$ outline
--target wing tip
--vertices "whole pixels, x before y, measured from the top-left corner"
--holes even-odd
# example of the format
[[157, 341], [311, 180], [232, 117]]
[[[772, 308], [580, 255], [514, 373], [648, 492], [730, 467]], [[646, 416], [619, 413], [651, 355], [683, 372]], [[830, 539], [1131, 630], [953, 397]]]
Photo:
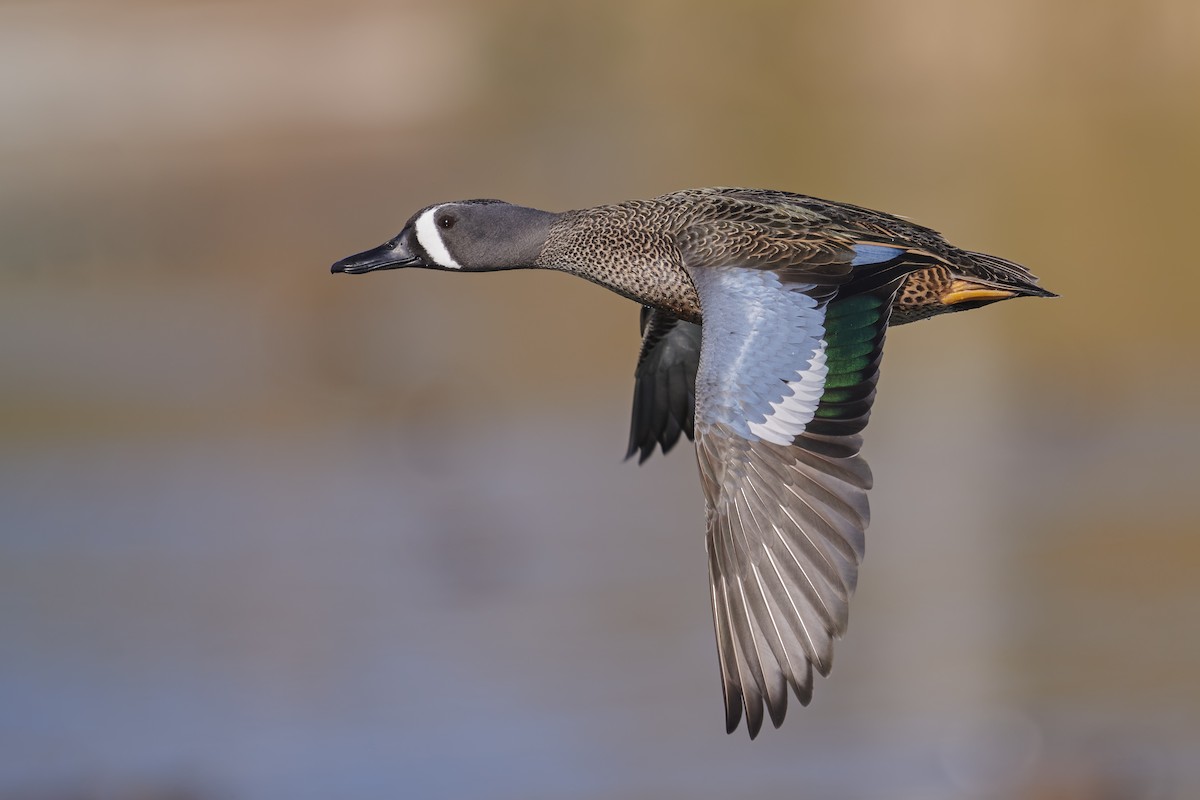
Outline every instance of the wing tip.
[[788, 695], [785, 688], [777, 702], [767, 702], [767, 710], [772, 724], [775, 729], [780, 728], [786, 716], [788, 701]]
[[738, 727], [742, 717], [742, 697], [740, 692], [727, 685], [727, 690], [724, 696], [725, 704], [726, 730], [726, 734], [732, 734]]
[[746, 711], [746, 719], [747, 731], [751, 740], [755, 739], [761, 730], [764, 717], [762, 711], [761, 704], [755, 709], [752, 704], [747, 706]]

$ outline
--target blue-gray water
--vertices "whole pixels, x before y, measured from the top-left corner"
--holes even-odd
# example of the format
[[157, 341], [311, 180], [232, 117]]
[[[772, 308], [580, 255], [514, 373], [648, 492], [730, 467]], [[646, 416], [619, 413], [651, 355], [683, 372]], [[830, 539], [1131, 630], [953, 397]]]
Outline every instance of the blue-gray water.
[[[880, 424], [873, 536], [849, 637], [839, 645], [833, 678], [819, 680], [812, 708], [793, 707], [782, 731], [766, 730], [756, 742], [724, 734], [705, 583], [701, 505], [690, 447], [641, 467], [619, 462], [625, 397], [615, 392], [587, 411], [608, 422], [580, 425], [577, 413], [406, 427], [386, 418], [223, 430], [200, 435], [95, 437], [36, 447], [15, 440], [0, 460], [0, 630], [4, 631], [0, 681], [0, 797], [133, 797], [133, 789], [183, 787], [203, 797], [258, 798], [582, 798], [687, 797], [943, 798], [1009, 796], [1071, 769], [1099, 785], [1131, 785], [1134, 797], [1171, 797], [1196, 782], [1194, 725], [1158, 710], [1135, 715], [1031, 696], [1007, 664], [1034, 622], [1012, 591], [1026, 583], [1010, 544], [989, 539], [987, 529], [1040, 514], [989, 509], [994, 518], [962, 553], [945, 552], [964, 532], [943, 527], [980, 509], [958, 507], [922, 478], [905, 478], [906, 435], [889, 413]], [[926, 512], [910, 504], [937, 505], [941, 522], [922, 529]], [[924, 457], [925, 477], [953, 472]], [[959, 491], [974, 492], [974, 477], [959, 478]]]

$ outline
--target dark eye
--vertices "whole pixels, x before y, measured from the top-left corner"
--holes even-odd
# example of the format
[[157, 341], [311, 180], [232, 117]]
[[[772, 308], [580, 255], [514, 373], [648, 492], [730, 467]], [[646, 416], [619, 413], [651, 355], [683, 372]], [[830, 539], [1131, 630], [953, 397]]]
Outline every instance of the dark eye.
[[437, 220], [437, 225], [443, 229], [449, 229], [455, 226], [456, 220], [453, 216], [447, 214], [445, 215], [441, 215]]

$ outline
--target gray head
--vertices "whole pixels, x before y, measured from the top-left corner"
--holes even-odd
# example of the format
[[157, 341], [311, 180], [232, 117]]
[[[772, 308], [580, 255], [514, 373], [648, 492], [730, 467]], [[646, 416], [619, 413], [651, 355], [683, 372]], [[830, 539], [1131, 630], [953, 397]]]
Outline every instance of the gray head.
[[412, 216], [399, 234], [379, 247], [349, 257], [334, 264], [331, 271], [358, 274], [377, 270], [409, 267], [462, 271], [488, 271], [532, 267], [545, 242], [550, 226], [558, 215], [493, 200], [470, 200], [438, 204], [426, 207]]

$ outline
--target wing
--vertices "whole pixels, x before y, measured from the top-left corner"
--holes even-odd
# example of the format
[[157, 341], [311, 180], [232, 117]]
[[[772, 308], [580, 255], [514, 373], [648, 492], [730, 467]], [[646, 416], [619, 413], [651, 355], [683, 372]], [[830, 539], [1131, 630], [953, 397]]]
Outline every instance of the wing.
[[681, 434], [693, 439], [695, 381], [700, 349], [700, 326], [677, 318], [664, 311], [643, 307], [641, 314], [643, 341], [636, 370], [630, 437], [626, 459], [640, 452], [638, 460], [641, 464], [652, 454], [657, 443], [665, 455], [677, 442]]
[[[701, 326], [675, 317], [668, 312], [643, 305], [640, 318], [643, 340], [635, 373], [635, 382], [627, 459], [638, 453], [639, 465], [652, 455], [657, 443], [665, 455], [677, 443], [681, 434], [694, 439], [695, 399], [695, 377], [700, 358]], [[846, 255], [853, 265], [895, 261], [901, 254], [900, 246], [856, 241], [854, 251], [830, 247], [830, 240], [793, 238], [787, 245], [798, 248], [811, 266], [823, 265], [833, 255]], [[754, 237], [762, 227], [752, 223], [726, 223], [717, 230], [708, 225], [708, 235]], [[876, 277], [883, 282], [894, 278], [895, 269], [868, 271], [868, 280]], [[762, 261], [785, 261], [779, 253], [761, 253], [756, 255]]]
[[[766, 270], [754, 257], [737, 256], [744, 265], [725, 264], [681, 248], [701, 301], [704, 324], [696, 391], [696, 446], [707, 507], [707, 537], [712, 605], [725, 698], [727, 731], [735, 730], [744, 709], [752, 739], [762, 725], [764, 704], [776, 728], [785, 715], [789, 685], [803, 705], [811, 699], [813, 670], [826, 675], [831, 666], [833, 640], [844, 632], [865, 544], [871, 474], [858, 452], [874, 393], [890, 302], [899, 279], [882, 280], [900, 257], [897, 250], [848, 244], [826, 250], [820, 268], [809, 274], [799, 261]], [[866, 278], [864, 293], [848, 294], [846, 289]]]

